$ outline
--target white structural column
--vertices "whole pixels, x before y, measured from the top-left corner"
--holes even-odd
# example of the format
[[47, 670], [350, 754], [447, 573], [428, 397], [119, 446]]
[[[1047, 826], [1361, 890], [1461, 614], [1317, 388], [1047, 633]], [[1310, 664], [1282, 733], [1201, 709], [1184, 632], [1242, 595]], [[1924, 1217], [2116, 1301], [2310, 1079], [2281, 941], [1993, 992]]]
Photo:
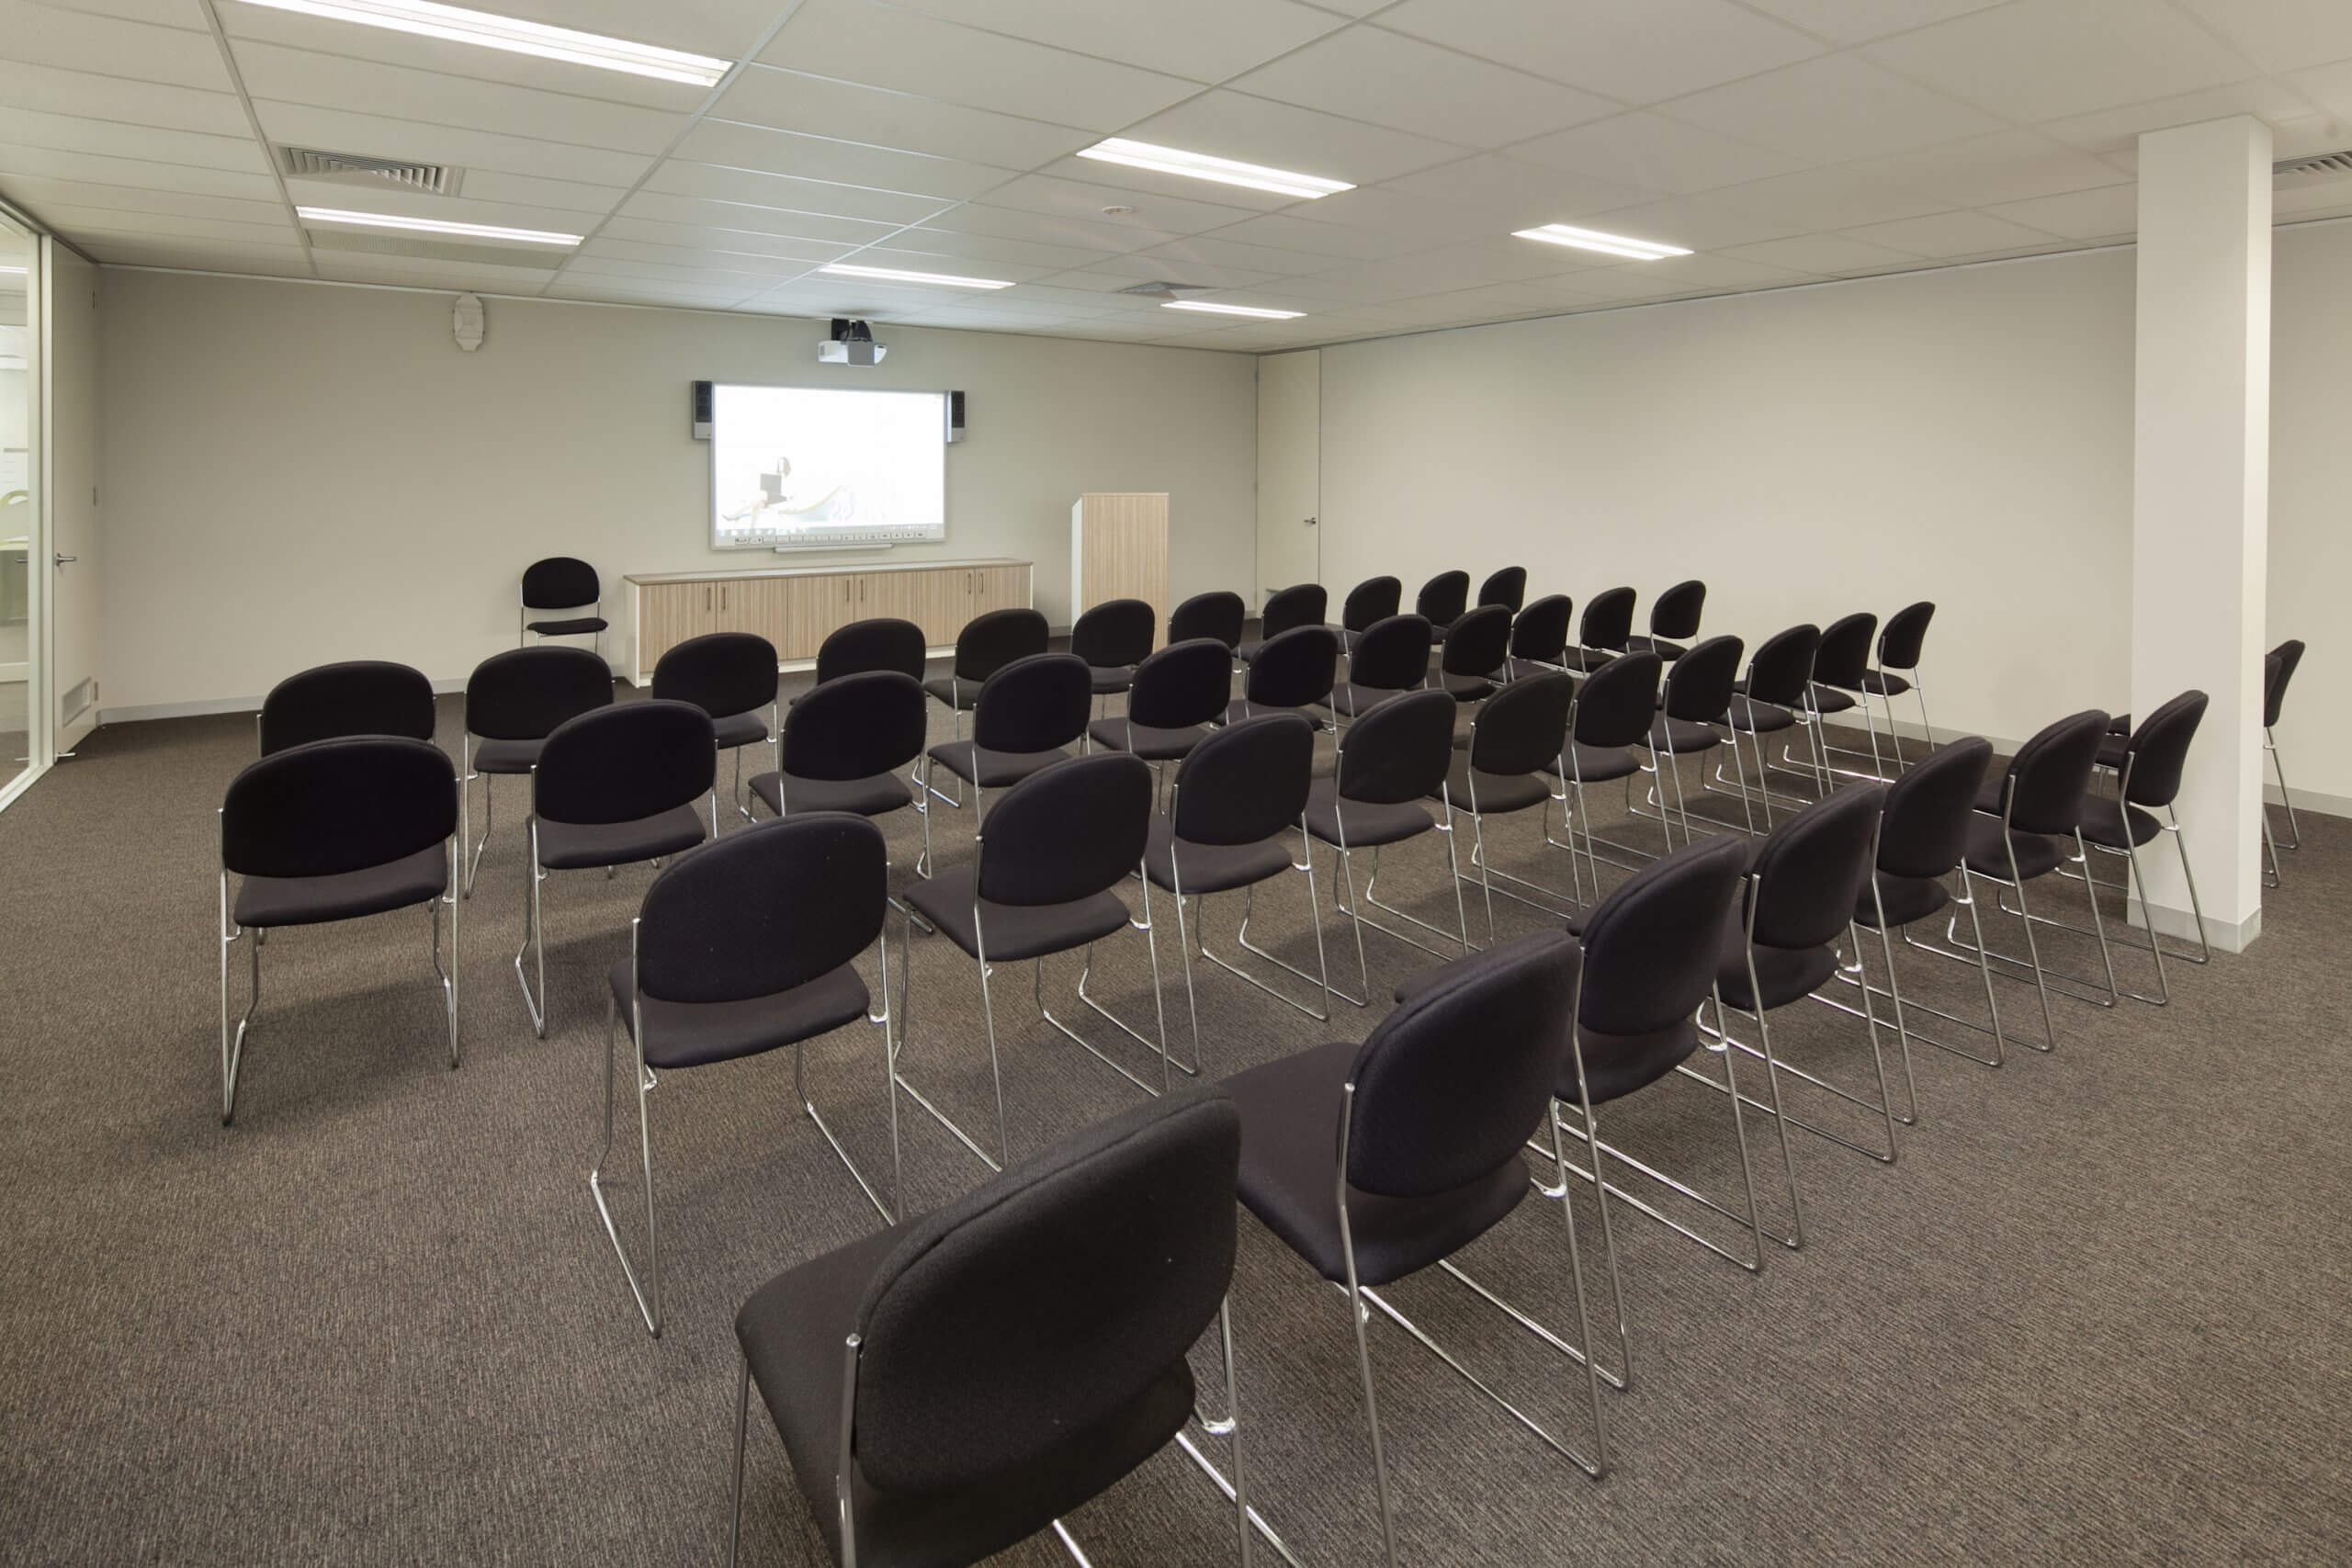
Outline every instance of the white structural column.
[[[2132, 703], [2135, 719], [2189, 687], [2211, 696], [2177, 801], [2208, 930], [2216, 947], [2238, 952], [2260, 932], [2261, 668], [2266, 626], [2271, 319], [2272, 136], [2267, 124], [2238, 117], [2143, 134], [2139, 148]], [[2140, 857], [2149, 880], [2147, 914], [2159, 931], [2191, 935], [2188, 889], [2167, 844]]]

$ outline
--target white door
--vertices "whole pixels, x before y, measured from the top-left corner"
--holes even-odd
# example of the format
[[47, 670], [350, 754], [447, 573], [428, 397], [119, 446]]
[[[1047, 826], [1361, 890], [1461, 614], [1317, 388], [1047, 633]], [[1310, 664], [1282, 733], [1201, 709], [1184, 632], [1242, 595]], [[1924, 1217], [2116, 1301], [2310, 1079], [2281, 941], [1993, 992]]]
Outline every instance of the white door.
[[48, 382], [44, 432], [47, 458], [44, 490], [49, 507], [49, 708], [55, 752], [67, 753], [96, 725], [98, 703], [99, 570], [96, 494], [96, 268], [51, 240], [45, 243], [44, 276], [48, 303], [42, 360]]
[[1261, 356], [1258, 361], [1258, 415], [1257, 431], [1258, 585], [1261, 600], [1278, 589], [1320, 579], [1319, 504], [1319, 350]]

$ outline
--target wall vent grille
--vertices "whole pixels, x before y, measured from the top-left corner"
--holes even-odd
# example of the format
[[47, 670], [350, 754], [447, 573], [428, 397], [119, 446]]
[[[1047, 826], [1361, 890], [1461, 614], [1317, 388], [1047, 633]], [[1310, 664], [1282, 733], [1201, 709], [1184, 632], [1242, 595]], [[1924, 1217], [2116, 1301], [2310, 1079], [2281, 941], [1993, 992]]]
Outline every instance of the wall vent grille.
[[462, 172], [451, 166], [344, 153], [289, 145], [279, 147], [283, 171], [288, 178], [369, 186], [389, 185], [418, 193], [450, 195], [456, 193]]
[[1122, 295], [1164, 298], [1172, 298], [1184, 293], [1206, 291], [1215, 286], [1186, 283], [1170, 280], [1152, 280], [1136, 284], [1115, 291]]
[[2274, 180], [2277, 185], [2294, 186], [2321, 184], [2352, 177], [2352, 148], [2279, 161], [2273, 164]]

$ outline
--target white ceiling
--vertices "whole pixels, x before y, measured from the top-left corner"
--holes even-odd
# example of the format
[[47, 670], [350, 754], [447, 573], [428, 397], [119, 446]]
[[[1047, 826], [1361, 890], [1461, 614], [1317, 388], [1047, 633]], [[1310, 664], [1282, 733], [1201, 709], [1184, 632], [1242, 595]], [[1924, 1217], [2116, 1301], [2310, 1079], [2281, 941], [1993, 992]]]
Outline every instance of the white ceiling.
[[[2270, 122], [2282, 157], [2352, 145], [2352, 0], [478, 0], [488, 10], [745, 62], [710, 91], [219, 0], [0, 0], [0, 193], [103, 262], [1260, 350], [2069, 249], [2127, 239], [2133, 231], [2132, 146], [2141, 130], [2242, 112]], [[300, 203], [586, 233], [577, 253], [460, 260], [315, 245], [291, 210]], [[1113, 133], [1349, 181], [1361, 188], [1306, 202], [1074, 158]], [[280, 178], [272, 143], [461, 166], [454, 197]], [[1563, 221], [1690, 247], [1696, 255], [1632, 263], [1511, 238], [1510, 230]], [[1207, 299], [1306, 311], [1299, 321], [1237, 323], [1115, 292], [1148, 278], [1214, 286]], [[812, 269], [835, 261], [1013, 279], [988, 294], [827, 277]], [[2352, 213], [2350, 182], [2279, 192], [2281, 220]]]

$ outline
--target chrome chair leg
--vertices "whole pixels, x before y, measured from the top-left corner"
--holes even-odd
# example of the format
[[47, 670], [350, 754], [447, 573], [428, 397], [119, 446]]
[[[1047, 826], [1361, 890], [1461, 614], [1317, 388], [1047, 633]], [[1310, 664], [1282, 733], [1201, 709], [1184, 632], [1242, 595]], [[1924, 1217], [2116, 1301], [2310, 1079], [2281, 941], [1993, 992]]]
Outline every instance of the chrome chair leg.
[[2283, 764], [2271, 727], [2264, 726], [2264, 744], [2281, 795], [2281, 803], [2289, 826], [2289, 837], [2280, 847], [2292, 851], [2301, 849], [2299, 824], [2283, 769]]
[[609, 1158], [615, 1136], [616, 1075], [617, 1006], [608, 996], [605, 1109], [605, 1142], [588, 1179], [591, 1192], [639, 1314], [653, 1338], [662, 1337], [662, 1299], [653, 1168], [651, 1165], [649, 1092], [654, 1084], [642, 1058], [641, 1019], [636, 1020], [634, 1062], [640, 1121], [640, 1149], [646, 1206], [648, 1287], [641, 1280], [620, 1237], [604, 1190], [604, 1167]]
[[1321, 1012], [1297, 1002], [1206, 950], [1204, 912], [1200, 940], [1203, 956], [1319, 1021], [1329, 1021], [1331, 1015], [1331, 987], [1313, 864], [1313, 841], [1302, 825], [1302, 862], [1294, 863], [1293, 870], [1304, 873], [1306, 879], [1307, 910], [1316, 942], [1318, 974], [1311, 976], [1268, 950], [1250, 941], [1249, 923], [1254, 909], [1254, 886], [1248, 892], [1243, 917], [1236, 934], [1237, 945], [1301, 979], [1317, 983], [1324, 994]]
[[744, 1462], [748, 1420], [750, 1377], [747, 1357], [739, 1350], [739, 1383], [731, 1485], [731, 1509], [728, 1542], [728, 1568], [736, 1568], [739, 1556], [742, 1505]]
[[[524, 942], [513, 962], [535, 1036], [543, 1040], [547, 1034], [546, 984], [540, 886], [548, 876], [539, 861], [536, 818], [529, 831], [530, 854]], [[537, 996], [534, 997], [531, 984], [522, 965], [526, 953], [533, 955], [537, 976]]]

